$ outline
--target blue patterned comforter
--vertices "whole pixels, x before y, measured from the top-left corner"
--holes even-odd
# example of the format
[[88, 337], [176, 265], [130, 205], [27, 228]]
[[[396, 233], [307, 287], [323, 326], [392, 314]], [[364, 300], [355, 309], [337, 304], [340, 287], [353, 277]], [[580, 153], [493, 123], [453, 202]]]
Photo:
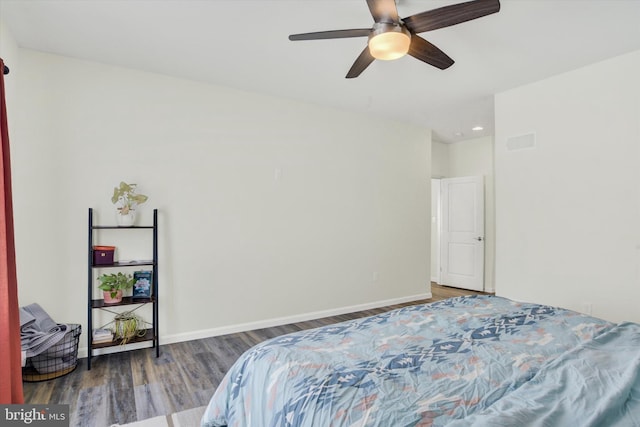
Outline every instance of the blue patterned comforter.
[[[595, 346], [607, 336], [618, 336], [617, 325], [571, 311], [541, 305], [519, 303], [492, 295], [454, 298], [430, 304], [411, 306], [370, 317], [290, 334], [266, 341], [247, 351], [231, 368], [216, 391], [202, 419], [202, 426], [265, 427], [445, 426], [488, 425], [529, 425], [518, 413], [498, 420], [506, 412], [494, 410], [507, 402], [506, 408], [528, 407], [526, 396], [537, 396], [541, 410], [558, 399], [545, 393], [552, 383], [560, 381], [560, 386], [552, 389], [562, 393], [574, 386], [549, 371], [558, 367], [575, 372], [571, 364], [600, 363], [600, 359], [585, 361], [589, 352], [577, 350]], [[631, 324], [626, 332], [635, 337], [637, 346], [627, 349], [639, 361], [640, 346], [638, 325]], [[636, 377], [626, 389], [629, 393], [638, 391], [640, 383]], [[626, 374], [638, 376], [637, 366]], [[575, 394], [590, 391], [588, 386]]]

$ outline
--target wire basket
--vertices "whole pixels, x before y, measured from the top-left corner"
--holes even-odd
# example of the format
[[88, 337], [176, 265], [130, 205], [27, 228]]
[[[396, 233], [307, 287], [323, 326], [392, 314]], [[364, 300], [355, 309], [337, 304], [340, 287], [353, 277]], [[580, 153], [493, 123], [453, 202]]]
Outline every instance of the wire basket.
[[43, 352], [35, 356], [28, 358], [25, 366], [22, 371], [22, 377], [23, 381], [32, 382], [44, 381], [60, 377], [71, 372], [77, 367], [78, 357], [78, 347], [81, 330], [81, 325], [77, 324], [69, 324], [69, 329], [60, 341]]

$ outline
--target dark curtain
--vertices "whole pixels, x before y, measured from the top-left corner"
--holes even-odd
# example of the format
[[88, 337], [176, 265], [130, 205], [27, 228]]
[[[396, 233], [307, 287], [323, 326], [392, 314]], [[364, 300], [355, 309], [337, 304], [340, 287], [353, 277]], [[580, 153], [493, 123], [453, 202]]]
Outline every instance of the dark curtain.
[[[21, 358], [19, 312], [16, 271], [13, 214], [10, 157], [5, 95], [4, 72], [0, 76], [0, 147], [1, 166], [0, 177], [0, 404], [24, 404], [21, 369]], [[0, 58], [0, 69], [5, 70], [4, 62]]]

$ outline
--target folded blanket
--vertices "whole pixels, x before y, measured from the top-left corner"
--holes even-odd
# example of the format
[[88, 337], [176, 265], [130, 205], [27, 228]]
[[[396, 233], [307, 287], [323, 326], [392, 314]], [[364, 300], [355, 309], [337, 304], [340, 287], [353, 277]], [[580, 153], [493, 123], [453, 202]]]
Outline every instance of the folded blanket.
[[21, 340], [21, 349], [26, 352], [27, 357], [37, 356], [56, 344], [62, 339], [69, 328], [66, 324], [58, 324], [36, 303], [20, 308]]

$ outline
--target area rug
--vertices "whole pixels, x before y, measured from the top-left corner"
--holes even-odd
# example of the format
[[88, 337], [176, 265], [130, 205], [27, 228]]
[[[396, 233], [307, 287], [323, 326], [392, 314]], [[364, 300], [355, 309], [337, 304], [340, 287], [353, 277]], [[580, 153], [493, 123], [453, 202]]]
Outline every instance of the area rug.
[[124, 427], [196, 427], [200, 425], [200, 421], [205, 410], [206, 406], [195, 408], [171, 414], [164, 416], [160, 416], [138, 421], [123, 425], [113, 425], [110, 427], [115, 427], [119, 426]]

